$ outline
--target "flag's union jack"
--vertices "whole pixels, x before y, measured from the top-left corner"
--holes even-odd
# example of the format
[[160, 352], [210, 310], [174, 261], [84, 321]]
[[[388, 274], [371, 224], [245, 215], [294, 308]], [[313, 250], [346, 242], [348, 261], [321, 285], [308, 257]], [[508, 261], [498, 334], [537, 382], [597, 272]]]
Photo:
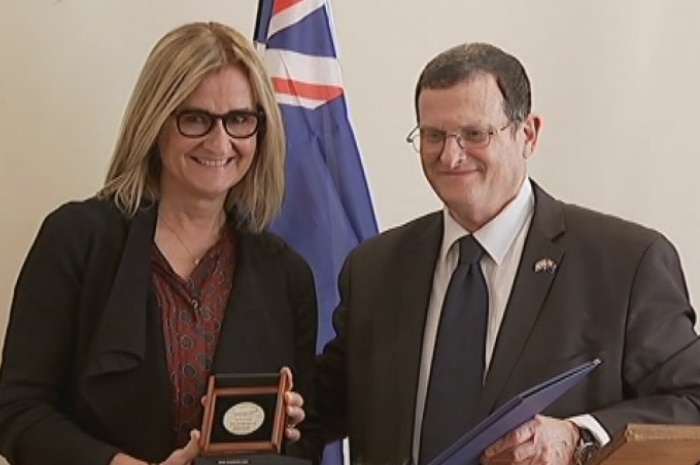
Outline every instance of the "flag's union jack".
[[343, 95], [343, 88], [340, 68], [333, 40], [330, 19], [325, 0], [279, 0], [272, 2], [264, 2], [267, 6], [260, 5], [256, 40], [264, 49], [264, 59], [268, 72], [272, 79], [279, 103], [300, 106], [310, 109], [314, 109]]

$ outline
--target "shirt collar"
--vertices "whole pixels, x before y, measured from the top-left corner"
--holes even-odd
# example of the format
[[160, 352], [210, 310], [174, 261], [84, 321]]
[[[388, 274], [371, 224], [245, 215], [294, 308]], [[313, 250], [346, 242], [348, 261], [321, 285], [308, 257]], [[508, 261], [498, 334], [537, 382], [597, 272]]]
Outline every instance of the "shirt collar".
[[[534, 209], [534, 196], [530, 180], [526, 178], [522, 184], [517, 195], [499, 214], [477, 231], [473, 233], [477, 240], [496, 264], [500, 265], [521, 229], [530, 222]], [[441, 259], [444, 260], [452, 244], [464, 236], [471, 234], [454, 219], [445, 205], [443, 209], [444, 226], [443, 239], [441, 249]]]

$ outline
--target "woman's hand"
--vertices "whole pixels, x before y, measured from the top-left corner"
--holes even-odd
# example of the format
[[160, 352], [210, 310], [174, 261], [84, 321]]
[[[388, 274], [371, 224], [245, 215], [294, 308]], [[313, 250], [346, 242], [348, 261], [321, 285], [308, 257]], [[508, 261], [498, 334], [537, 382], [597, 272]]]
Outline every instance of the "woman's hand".
[[284, 393], [284, 400], [287, 417], [287, 424], [285, 430], [285, 436], [288, 441], [295, 442], [299, 440], [301, 436], [301, 434], [297, 427], [305, 418], [305, 413], [303, 409], [303, 397], [298, 393], [293, 391], [293, 378], [291, 370], [287, 367], [283, 367], [280, 372], [281, 372], [282, 376], [286, 376], [288, 380], [289, 391]]
[[167, 459], [158, 465], [190, 465], [199, 454], [200, 450], [199, 446], [200, 434], [199, 430], [192, 430], [190, 433], [190, 440], [183, 448], [177, 449], [170, 454]]
[[176, 450], [171, 453], [166, 460], [157, 464], [150, 464], [134, 458], [124, 453], [119, 453], [114, 456], [109, 465], [144, 465], [144, 463], [147, 465], [190, 465], [199, 454], [199, 445], [200, 433], [197, 429], [190, 432], [190, 439], [188, 443], [185, 447]]

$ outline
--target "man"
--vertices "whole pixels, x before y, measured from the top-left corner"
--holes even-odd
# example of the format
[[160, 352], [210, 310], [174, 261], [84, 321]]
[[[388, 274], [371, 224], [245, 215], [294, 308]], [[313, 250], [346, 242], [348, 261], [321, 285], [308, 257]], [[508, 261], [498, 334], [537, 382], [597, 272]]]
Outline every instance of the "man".
[[518, 60], [490, 44], [467, 44], [452, 48], [435, 57], [421, 73], [414, 96], [418, 126], [407, 137], [420, 154], [425, 176], [445, 208], [387, 232], [359, 246], [348, 258], [340, 277], [341, 302], [333, 318], [337, 334], [318, 359], [320, 408], [327, 427], [338, 437], [349, 435], [353, 463], [394, 464], [409, 461], [424, 465], [514, 394], [584, 362], [598, 358], [603, 362], [583, 381], [535, 418], [502, 438], [484, 453], [483, 464], [580, 464], [628, 423], [700, 423], [700, 344], [694, 330], [694, 318], [677, 252], [661, 234], [632, 223], [555, 200], [527, 177], [527, 162], [536, 148], [542, 120], [531, 112], [531, 92], [527, 74]]

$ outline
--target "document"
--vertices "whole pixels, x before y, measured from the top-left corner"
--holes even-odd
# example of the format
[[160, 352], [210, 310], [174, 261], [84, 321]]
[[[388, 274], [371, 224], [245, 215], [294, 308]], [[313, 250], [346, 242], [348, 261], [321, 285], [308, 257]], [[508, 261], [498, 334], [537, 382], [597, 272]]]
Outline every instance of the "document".
[[478, 465], [480, 456], [492, 444], [509, 432], [533, 418], [583, 379], [602, 362], [598, 359], [595, 359], [554, 377], [517, 395], [504, 404], [487, 417], [435, 458], [427, 465]]

